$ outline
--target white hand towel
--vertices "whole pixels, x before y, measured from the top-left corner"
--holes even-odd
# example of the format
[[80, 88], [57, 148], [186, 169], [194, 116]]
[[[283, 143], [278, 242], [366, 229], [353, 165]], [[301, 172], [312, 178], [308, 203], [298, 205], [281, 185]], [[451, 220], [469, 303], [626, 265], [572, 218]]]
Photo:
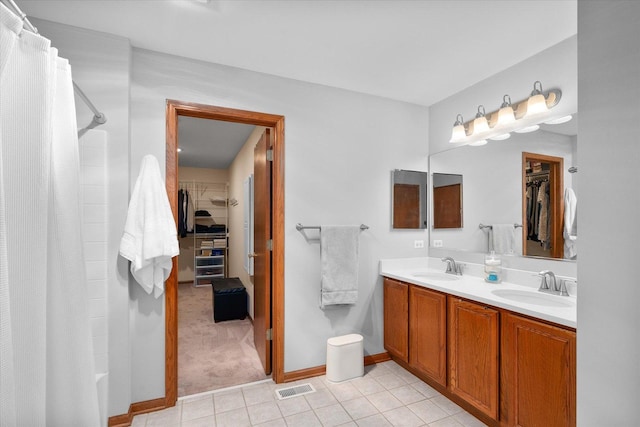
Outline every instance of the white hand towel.
[[577, 198], [574, 192], [571, 188], [566, 188], [564, 195], [564, 227], [563, 231], [564, 243], [564, 259], [574, 259], [577, 255]]
[[358, 247], [360, 230], [359, 226], [321, 226], [321, 268], [322, 272], [321, 285], [321, 298], [320, 307], [323, 308], [328, 305], [347, 304], [356, 304], [358, 296]]
[[513, 223], [509, 224], [492, 224], [490, 242], [490, 250], [492, 250], [499, 254], [513, 254], [515, 245], [515, 228]]
[[161, 177], [157, 159], [151, 155], [147, 155], [142, 160], [140, 172], [136, 182], [130, 202], [124, 232], [120, 246], [120, 254], [125, 258], [131, 261], [131, 274], [149, 295], [153, 291], [157, 299], [164, 291], [164, 282], [168, 277], [172, 268], [172, 257], [179, 254], [179, 247], [176, 227], [164, 183]]

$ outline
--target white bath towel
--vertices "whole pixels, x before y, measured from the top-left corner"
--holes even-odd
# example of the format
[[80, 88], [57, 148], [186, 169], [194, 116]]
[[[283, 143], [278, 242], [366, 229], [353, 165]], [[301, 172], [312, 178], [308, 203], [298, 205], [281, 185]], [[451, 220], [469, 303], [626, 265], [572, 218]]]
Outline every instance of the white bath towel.
[[135, 279], [149, 294], [153, 291], [156, 298], [164, 292], [164, 282], [168, 277], [172, 268], [172, 257], [179, 254], [179, 247], [175, 222], [172, 214], [165, 187], [161, 177], [157, 160], [153, 155], [148, 155], [143, 158], [139, 175], [136, 182], [130, 202], [124, 233], [120, 246], [120, 254], [125, 258], [131, 261], [131, 272]]
[[321, 226], [321, 296], [320, 307], [323, 308], [328, 305], [349, 304], [356, 304], [358, 296], [358, 251], [360, 230], [359, 226]]
[[574, 192], [571, 188], [565, 189], [564, 200], [565, 205], [564, 210], [564, 226], [563, 230], [564, 244], [564, 259], [574, 259], [577, 255], [577, 198]]
[[489, 249], [494, 251], [499, 254], [513, 254], [515, 245], [515, 228], [513, 223], [509, 224], [492, 224], [489, 242], [490, 242]]

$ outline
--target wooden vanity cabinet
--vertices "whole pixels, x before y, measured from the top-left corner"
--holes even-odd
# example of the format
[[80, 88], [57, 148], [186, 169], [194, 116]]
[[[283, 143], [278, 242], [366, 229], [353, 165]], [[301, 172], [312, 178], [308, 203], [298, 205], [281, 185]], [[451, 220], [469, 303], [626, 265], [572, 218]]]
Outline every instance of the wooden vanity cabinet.
[[409, 346], [408, 338], [409, 334], [409, 320], [408, 316], [409, 294], [409, 285], [389, 278], [384, 278], [384, 290], [383, 301], [384, 313], [383, 317], [384, 321], [384, 348], [393, 356], [405, 362], [408, 362]]
[[449, 387], [450, 392], [459, 397], [494, 420], [498, 420], [499, 400], [499, 311], [484, 305], [468, 301], [452, 296], [448, 296], [448, 315]]
[[501, 420], [503, 425], [529, 427], [541, 426], [548, 427], [572, 427], [576, 425], [576, 336], [575, 332], [506, 312], [502, 318], [501, 344], [502, 350], [501, 386], [503, 397], [501, 411]]
[[446, 294], [411, 285], [409, 289], [409, 365], [445, 388], [447, 383], [446, 339], [447, 333]]

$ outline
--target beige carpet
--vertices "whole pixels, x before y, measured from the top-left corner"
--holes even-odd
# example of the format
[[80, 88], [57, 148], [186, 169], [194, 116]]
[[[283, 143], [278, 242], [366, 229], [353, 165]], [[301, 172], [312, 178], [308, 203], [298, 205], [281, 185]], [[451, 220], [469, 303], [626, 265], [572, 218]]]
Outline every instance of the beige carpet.
[[265, 374], [254, 345], [252, 324], [248, 317], [243, 320], [233, 320], [213, 323], [212, 294], [211, 287], [194, 287], [189, 283], [181, 283], [178, 289], [178, 393], [180, 397], [260, 380], [268, 378]]

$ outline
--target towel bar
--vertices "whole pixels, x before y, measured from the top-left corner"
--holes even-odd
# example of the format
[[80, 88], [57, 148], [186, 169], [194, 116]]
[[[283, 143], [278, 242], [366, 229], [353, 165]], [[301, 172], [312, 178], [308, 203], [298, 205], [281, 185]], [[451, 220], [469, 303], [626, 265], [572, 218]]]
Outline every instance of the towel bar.
[[[484, 228], [492, 229], [492, 225], [485, 225], [481, 223], [479, 225], [480, 230], [481, 229], [486, 229]], [[520, 224], [515, 223], [513, 224], [514, 228], [520, 228], [523, 226]]]
[[[321, 230], [321, 226], [303, 226], [303, 225], [299, 223], [297, 224], [296, 225], [296, 229], [299, 231], [306, 229], [316, 229]], [[360, 225], [360, 230], [365, 230], [370, 228], [367, 225], [363, 224]]]

